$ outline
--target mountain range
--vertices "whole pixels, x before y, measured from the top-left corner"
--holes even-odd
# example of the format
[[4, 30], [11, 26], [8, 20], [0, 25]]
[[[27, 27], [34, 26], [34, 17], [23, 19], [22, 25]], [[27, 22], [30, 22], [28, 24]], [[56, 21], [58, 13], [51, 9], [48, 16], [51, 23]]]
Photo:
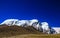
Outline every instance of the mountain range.
[[[60, 31], [58, 31], [58, 28], [57, 29], [55, 28], [50, 27], [49, 24], [47, 22], [43, 22], [41, 23], [39, 22], [39, 20], [36, 19], [32, 19], [32, 20], [19, 20], [19, 19], [8, 19], [2, 22], [2, 23], [0, 24], [0, 28], [4, 27], [4, 28], [7, 27], [8, 28], [8, 27], [13, 27], [13, 28], [15, 27], [18, 26], [18, 27], [22, 27], [26, 29], [26, 27], [28, 27], [32, 29], [32, 27], [40, 32], [42, 32], [42, 33], [47, 33], [47, 34], [59, 34], [60, 33]], [[33, 31], [33, 30], [30, 30], [30, 31]], [[20, 30], [22, 30], [21, 28]], [[12, 28], [9, 28], [12, 29]], [[14, 27], [13, 26], [14, 26]], [[28, 32], [27, 33], [28, 33]]]

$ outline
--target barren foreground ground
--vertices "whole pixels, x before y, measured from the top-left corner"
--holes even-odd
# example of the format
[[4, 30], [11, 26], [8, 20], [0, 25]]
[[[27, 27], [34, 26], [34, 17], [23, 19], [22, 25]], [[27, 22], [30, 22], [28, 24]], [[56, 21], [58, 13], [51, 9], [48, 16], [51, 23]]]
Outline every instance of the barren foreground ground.
[[60, 38], [60, 37], [59, 33], [58, 35], [51, 35], [43, 34], [45, 35], [41, 34], [25, 34], [23, 35], [19, 35], [8, 37], [0, 37], [3, 38]]

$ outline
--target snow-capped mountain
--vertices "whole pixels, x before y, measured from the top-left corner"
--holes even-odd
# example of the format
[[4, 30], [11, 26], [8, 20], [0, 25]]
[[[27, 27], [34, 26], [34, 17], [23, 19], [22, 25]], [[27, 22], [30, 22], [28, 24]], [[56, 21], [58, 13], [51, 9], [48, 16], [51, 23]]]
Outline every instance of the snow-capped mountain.
[[55, 30], [55, 34], [60, 34], [60, 27], [51, 27]]
[[[41, 23], [42, 25], [43, 32], [44, 34], [47, 30], [49, 32], [47, 32], [49, 35], [50, 31], [49, 33], [50, 29], [49, 26], [47, 22], [43, 22]], [[46, 30], [46, 31], [45, 32], [45, 30]]]
[[29, 26], [33, 26], [36, 30], [42, 31], [43, 33], [52, 34], [56, 34], [60, 33], [60, 29], [58, 32], [57, 30], [59, 29], [56, 30], [55, 28], [51, 28], [47, 22], [43, 22], [41, 23], [36, 19], [29, 20], [25, 20], [13, 19], [8, 19], [6, 20], [0, 24], [1, 25], [5, 24], [6, 25], [11, 26], [15, 25], [25, 27]]
[[38, 29], [38, 27], [40, 27], [39, 23], [37, 19], [28, 20], [24, 20], [12, 19], [9, 19], [5, 20], [5, 21], [1, 23], [2, 24], [0, 25], [5, 24], [9, 26], [14, 25], [25, 27], [28, 26], [32, 26], [31, 25], [35, 28]]
[[3, 21], [0, 25], [5, 24], [10, 26], [11, 25], [15, 25], [15, 22], [19, 20], [17, 19], [8, 19], [4, 21]]
[[15, 25], [20, 26], [26, 24], [26, 25], [30, 25], [30, 27], [33, 23], [37, 24], [38, 22], [38, 20], [36, 19], [28, 20], [24, 20], [12, 19], [8, 19], [6, 20], [0, 24], [5, 24], [11, 26], [11, 25]]

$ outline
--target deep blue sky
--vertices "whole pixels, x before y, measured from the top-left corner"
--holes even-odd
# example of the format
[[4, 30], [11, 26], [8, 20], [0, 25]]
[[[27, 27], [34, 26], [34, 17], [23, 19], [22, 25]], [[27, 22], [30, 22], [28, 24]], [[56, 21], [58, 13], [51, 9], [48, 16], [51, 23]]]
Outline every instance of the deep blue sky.
[[4, 21], [6, 19], [12, 18], [19, 19], [37, 19], [41, 22], [45, 21], [49, 23], [50, 26], [60, 26], [60, 1], [56, 0], [0, 0], [0, 23]]

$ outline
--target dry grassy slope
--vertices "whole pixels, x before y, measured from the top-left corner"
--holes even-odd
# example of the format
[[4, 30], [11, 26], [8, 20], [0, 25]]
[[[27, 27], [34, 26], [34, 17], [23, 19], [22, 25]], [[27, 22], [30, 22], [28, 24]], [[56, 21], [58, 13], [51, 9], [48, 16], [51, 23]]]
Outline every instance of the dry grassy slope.
[[7, 36], [7, 37], [10, 36], [20, 35], [24, 34], [22, 35], [27, 34], [42, 34], [44, 33], [40, 32], [34, 28], [30, 26], [28, 27], [23, 27], [19, 26], [21, 27], [17, 26], [10, 26], [4, 25], [0, 25], [0, 37]]
[[51, 34], [47, 35], [49, 34], [43, 34], [43, 33], [36, 30], [35, 28], [31, 27], [25, 27], [13, 26], [1, 25], [0, 26], [0, 38], [60, 38], [60, 34], [55, 34], [57, 35]]
[[[10, 37], [6, 37], [9, 38], [60, 38], [60, 35], [59, 34], [55, 35], [49, 34], [51, 35], [43, 34], [26, 34], [22, 35], [18, 35]], [[6, 38], [5, 36], [4, 38]]]

